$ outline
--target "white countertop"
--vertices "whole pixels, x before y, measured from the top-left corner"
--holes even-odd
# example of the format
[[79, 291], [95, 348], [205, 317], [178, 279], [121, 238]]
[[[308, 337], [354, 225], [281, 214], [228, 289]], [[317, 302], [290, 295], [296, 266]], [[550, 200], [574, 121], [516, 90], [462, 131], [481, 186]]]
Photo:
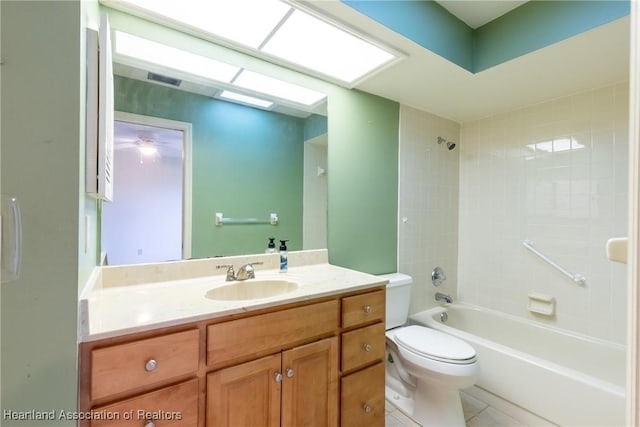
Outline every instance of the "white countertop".
[[[204, 295], [213, 287], [225, 285], [224, 274], [150, 283], [129, 284], [125, 286], [95, 286], [88, 290], [80, 301], [80, 317], [79, 338], [81, 342], [90, 341], [190, 322], [214, 318], [226, 315], [260, 309], [276, 305], [295, 302], [378, 286], [387, 283], [384, 278], [324, 263], [289, 268], [289, 272], [281, 273], [277, 269], [256, 270], [256, 280], [265, 279], [280, 279], [296, 282], [300, 287], [285, 294], [262, 299], [227, 301], [209, 299]], [[222, 257], [218, 262], [225, 263]]]

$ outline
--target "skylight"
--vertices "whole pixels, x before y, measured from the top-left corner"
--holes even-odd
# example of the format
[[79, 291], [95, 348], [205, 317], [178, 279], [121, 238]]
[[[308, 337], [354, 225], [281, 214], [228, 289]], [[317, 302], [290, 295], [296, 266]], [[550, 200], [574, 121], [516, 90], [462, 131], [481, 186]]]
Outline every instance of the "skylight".
[[115, 31], [114, 53], [150, 63], [177, 70], [209, 79], [221, 82], [229, 83], [238, 72], [240, 68], [216, 60], [191, 53], [123, 32]]
[[377, 67], [394, 59], [393, 55], [364, 40], [301, 11], [295, 10], [278, 30], [267, 42], [262, 50], [270, 54], [312, 70], [334, 77], [345, 82], [354, 82]]
[[158, 15], [169, 19], [174, 22], [185, 24], [194, 29], [219, 36], [232, 41], [257, 49], [273, 29], [282, 19], [291, 7], [277, 0], [188, 0], [184, 1], [166, 0], [119, 0], [118, 3], [128, 3], [137, 9], [149, 12], [153, 15]]
[[203, 36], [248, 48], [260, 56], [267, 56], [348, 85], [352, 85], [372, 72], [396, 59], [398, 55], [348, 31], [318, 18], [312, 14], [277, 0], [189, 0], [185, 1], [157, 0], [104, 0], [107, 4], [175, 26], [179, 26]]
[[327, 96], [323, 93], [319, 92], [297, 85], [244, 69], [240, 74], [233, 82], [234, 85], [250, 90], [259, 92], [279, 98], [292, 101], [303, 105], [310, 106], [320, 101]]
[[247, 104], [264, 108], [270, 108], [274, 103], [263, 99], [261, 99], [241, 94], [227, 90], [225, 90], [218, 96], [221, 98], [230, 100], [238, 102], [243, 104]]
[[[326, 94], [245, 69], [165, 45], [120, 31], [115, 31], [115, 55], [128, 57], [132, 60], [159, 65], [167, 69], [177, 70], [183, 73], [205, 78], [218, 82], [216, 86], [228, 89], [234, 86], [261, 94], [309, 107], [313, 106], [326, 98]], [[229, 92], [227, 98], [236, 96], [235, 100], [240, 102], [265, 108], [269, 108], [273, 102], [241, 94]], [[243, 102], [237, 97], [244, 97]]]

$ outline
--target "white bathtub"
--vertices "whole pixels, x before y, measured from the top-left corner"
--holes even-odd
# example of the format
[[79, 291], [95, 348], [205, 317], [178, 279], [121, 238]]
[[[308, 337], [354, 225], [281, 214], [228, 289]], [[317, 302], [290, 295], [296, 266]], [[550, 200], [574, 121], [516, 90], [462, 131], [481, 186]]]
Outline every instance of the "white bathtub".
[[[572, 333], [495, 311], [455, 302], [446, 307], [439, 307], [409, 316], [412, 322], [438, 329], [462, 338], [474, 347], [479, 358], [480, 370], [477, 386], [558, 425], [565, 426], [625, 426], [625, 375], [626, 363], [624, 346]], [[447, 323], [441, 322], [441, 313], [447, 311]]]

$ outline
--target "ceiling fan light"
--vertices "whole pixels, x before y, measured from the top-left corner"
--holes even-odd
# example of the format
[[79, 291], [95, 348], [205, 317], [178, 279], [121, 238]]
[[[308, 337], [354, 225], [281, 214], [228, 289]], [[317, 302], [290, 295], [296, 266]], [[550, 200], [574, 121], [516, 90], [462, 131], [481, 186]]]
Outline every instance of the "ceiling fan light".
[[138, 147], [138, 148], [140, 152], [143, 156], [150, 157], [155, 155], [159, 152], [158, 151], [157, 147], [147, 144], [143, 144]]

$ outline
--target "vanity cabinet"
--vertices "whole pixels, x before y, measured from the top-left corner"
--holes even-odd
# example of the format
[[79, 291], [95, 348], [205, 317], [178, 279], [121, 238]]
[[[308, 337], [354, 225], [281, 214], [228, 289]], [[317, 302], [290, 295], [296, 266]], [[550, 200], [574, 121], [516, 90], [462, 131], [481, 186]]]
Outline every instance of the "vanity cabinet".
[[338, 425], [338, 371], [337, 367], [338, 353], [338, 337], [331, 337], [256, 360], [216, 371], [207, 375], [207, 426], [292, 426], [323, 426], [332, 427]]
[[129, 335], [82, 343], [80, 347], [80, 413], [112, 414], [120, 419], [81, 420], [82, 427], [122, 426], [154, 427], [175, 426], [211, 427], [224, 426], [384, 426], [384, 287], [375, 288], [214, 318]]

